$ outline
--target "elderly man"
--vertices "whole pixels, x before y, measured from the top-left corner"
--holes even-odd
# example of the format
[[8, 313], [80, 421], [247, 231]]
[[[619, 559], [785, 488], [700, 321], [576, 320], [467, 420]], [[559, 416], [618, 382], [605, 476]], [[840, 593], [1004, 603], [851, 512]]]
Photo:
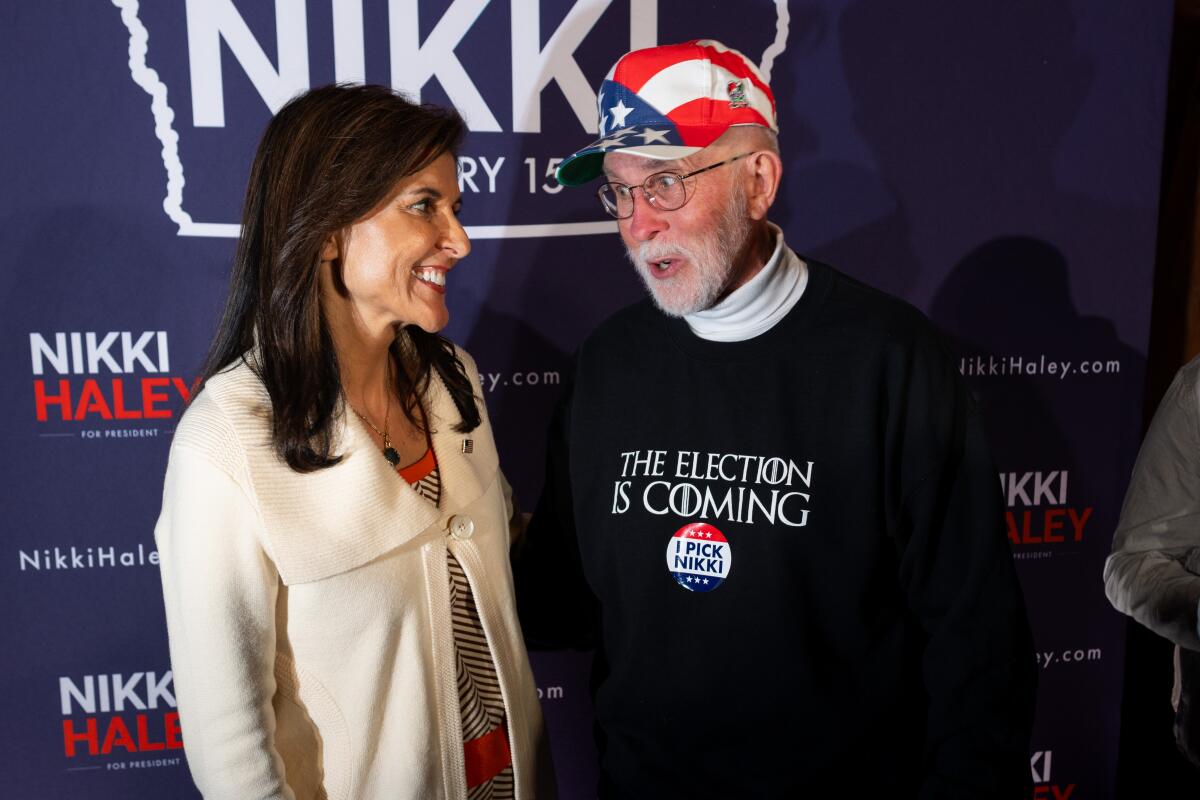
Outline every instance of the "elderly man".
[[1019, 797], [1028, 783], [1035, 661], [1023, 603], [1002, 527], [1002, 501], [974, 405], [933, 329], [917, 310], [792, 251], [768, 216], [783, 175], [772, 92], [753, 63], [717, 42], [704, 40], [629, 52], [610, 71], [600, 92], [600, 139], [562, 161], [558, 180], [572, 186], [603, 176], [598, 199], [612, 217], [651, 298], [618, 312], [584, 342], [551, 429], [545, 490], [515, 560], [522, 623], [533, 646], [595, 646], [595, 706], [603, 797]]

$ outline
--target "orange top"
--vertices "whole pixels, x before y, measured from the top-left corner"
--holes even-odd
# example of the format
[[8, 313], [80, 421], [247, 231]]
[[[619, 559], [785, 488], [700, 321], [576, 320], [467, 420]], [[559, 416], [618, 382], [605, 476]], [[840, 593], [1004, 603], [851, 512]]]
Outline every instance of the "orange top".
[[398, 473], [408, 484], [414, 484], [426, 477], [437, 468], [437, 461], [432, 447], [430, 445], [422, 457], [412, 464], [404, 467], [395, 467]]

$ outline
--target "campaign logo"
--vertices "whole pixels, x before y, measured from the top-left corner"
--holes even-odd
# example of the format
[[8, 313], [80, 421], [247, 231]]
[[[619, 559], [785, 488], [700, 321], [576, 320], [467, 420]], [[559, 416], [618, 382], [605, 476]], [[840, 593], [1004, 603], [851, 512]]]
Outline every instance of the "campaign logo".
[[190, 397], [190, 387], [181, 375], [172, 374], [167, 331], [146, 331], [59, 331], [51, 333], [31, 332], [29, 338], [32, 378], [32, 410], [42, 436], [65, 436], [89, 439], [136, 438], [155, 438], [160, 428], [143, 423], [172, 420]]
[[689, 591], [708, 592], [720, 586], [729, 573], [732, 559], [731, 547], [725, 536], [714, 526], [704, 523], [691, 523], [680, 528], [671, 538], [668, 544], [666, 555], [668, 569], [678, 584]]
[[183, 761], [175, 751], [183, 750], [183, 742], [174, 693], [172, 670], [156, 671], [59, 677], [59, 708], [62, 716], [62, 745], [64, 757], [74, 763], [83, 762], [88, 766], [72, 766], [73, 769], [99, 768], [124, 769], [180, 765]]
[[1032, 777], [1034, 785], [1032, 796], [1033, 800], [1068, 800], [1072, 797], [1076, 787], [1075, 783], [1065, 784], [1054, 783], [1052, 778], [1053, 750], [1033, 752], [1030, 760]]
[[1068, 491], [1070, 483], [1068, 470], [1047, 470], [1043, 471], [999, 473], [1000, 481], [1006, 504], [1005, 520], [1007, 535], [1016, 558], [1025, 559], [1050, 558], [1057, 551], [1077, 545], [1083, 541], [1094, 510], [1094, 506], [1084, 506], [1070, 500]]
[[59, 546], [18, 550], [19, 571], [44, 572], [101, 569], [124, 567], [150, 567], [159, 565], [159, 554], [157, 550], [140, 543], [136, 547], [96, 546]]
[[753, 4], [739, 11], [737, 31], [731, 31], [725, 11], [676, 0], [563, 0], [559, 2], [468, 0], [352, 0], [323, 5], [299, 0], [253, 3], [248, 0], [194, 0], [168, 5], [112, 0], [127, 33], [128, 75], [148, 98], [145, 117], [130, 122], [152, 129], [162, 147], [147, 153], [166, 188], [161, 207], [182, 236], [236, 237], [246, 166], [267, 121], [292, 97], [312, 87], [337, 82], [366, 82], [390, 85], [414, 100], [451, 105], [459, 110], [471, 129], [458, 160], [468, 236], [473, 239], [608, 233], [617, 230], [588, 192], [564, 193], [552, 176], [561, 158], [600, 133], [597, 89], [611, 63], [624, 52], [693, 37], [696, 30], [727, 31], [727, 44], [758, 60], [767, 79], [787, 44], [791, 20], [786, 2]]

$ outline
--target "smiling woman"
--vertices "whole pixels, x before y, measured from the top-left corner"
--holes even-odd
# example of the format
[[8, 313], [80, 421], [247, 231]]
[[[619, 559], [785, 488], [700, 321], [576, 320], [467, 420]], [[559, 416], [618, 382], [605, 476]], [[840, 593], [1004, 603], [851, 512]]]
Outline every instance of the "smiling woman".
[[395, 325], [415, 325], [425, 332], [435, 333], [447, 324], [449, 316], [444, 299], [447, 274], [470, 250], [470, 244], [457, 218], [460, 202], [454, 160], [450, 153], [443, 153], [421, 170], [400, 180], [388, 197], [365, 217], [352, 224], [341, 236], [331, 236], [322, 249], [322, 261], [331, 265], [340, 259], [341, 269], [322, 269], [322, 306], [333, 328], [349, 334], [342, 326], [364, 325], [363, 334], [375, 328], [387, 338]]
[[447, 324], [447, 277], [471, 247], [457, 216], [461, 204], [453, 155], [465, 128], [455, 111], [412, 104], [383, 86], [330, 86], [304, 93], [281, 109], [263, 136], [252, 168], [229, 298], [198, 391], [174, 435], [157, 533], [176, 693], [192, 776], [204, 795], [215, 797], [533, 797], [553, 785], [540, 752], [544, 738], [537, 696], [515, 615], [508, 555], [514, 508], [497, 457], [474, 362], [438, 332]]

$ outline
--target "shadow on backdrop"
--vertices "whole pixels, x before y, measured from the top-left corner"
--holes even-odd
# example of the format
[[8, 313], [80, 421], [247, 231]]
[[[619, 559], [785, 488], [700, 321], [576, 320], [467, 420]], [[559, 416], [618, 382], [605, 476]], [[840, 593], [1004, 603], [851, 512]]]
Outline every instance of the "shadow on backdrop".
[[[1120, 341], [1110, 320], [1080, 314], [1073, 303], [1068, 265], [1058, 248], [1029, 236], [996, 237], [973, 250], [956, 265], [933, 301], [931, 315], [967, 366], [968, 380], [978, 399], [999, 471], [1021, 473], [1038, 470], [1067, 470], [1070, 480], [1067, 508], [1091, 511], [1083, 542], [1045, 549], [1051, 559], [1017, 562], [1039, 652], [1089, 644], [1117, 654], [1123, 625], [1104, 599], [1101, 573], [1129, 473], [1118, 465], [1119, 455], [1135, 452], [1139, 431], [1136, 409], [1145, 367], [1143, 356]], [[1119, 673], [1099, 663], [1090, 668], [1061, 668], [1042, 670], [1033, 750], [1055, 750], [1056, 773], [1101, 796], [1111, 796], [1111, 772], [1097, 771], [1099, 764], [1115, 770], [1113, 741], [1101, 733], [1106, 727], [1115, 738], [1119, 702]], [[1082, 735], [1081, 725], [1090, 718], [1095, 726], [1093, 734]], [[1060, 364], [1053, 375], [1044, 364], [1052, 360]], [[1032, 550], [1013, 545], [1018, 558]]]
[[[1142, 209], [1120, 205], [1063, 188], [1068, 177], [1058, 172], [1062, 145], [1094, 83], [1095, 65], [1076, 43], [1076, 24], [1070, 4], [1062, 0], [964, 1], [949, 4], [928, 0], [856, 0], [842, 15], [839, 26], [841, 55], [854, 106], [854, 124], [874, 155], [879, 179], [895, 210], [813, 251], [835, 265], [844, 264], [871, 283], [926, 308], [952, 265], [981, 243], [997, 235], [1019, 234], [1054, 243], [1077, 275], [1106, 273], [1103, 285], [1082, 281], [1073, 290], [1083, 306], [1109, 308], [1122, 335], [1144, 322], [1145, 309], [1113, 305], [1112, 298], [1146, 296], [1144, 269], [1121, 270], [1120, 260], [1143, 252], [1152, 235], [1152, 218]], [[1099, 134], [1070, 139], [1079, 158], [1100, 164], [1110, 158], [1109, 143]]]

